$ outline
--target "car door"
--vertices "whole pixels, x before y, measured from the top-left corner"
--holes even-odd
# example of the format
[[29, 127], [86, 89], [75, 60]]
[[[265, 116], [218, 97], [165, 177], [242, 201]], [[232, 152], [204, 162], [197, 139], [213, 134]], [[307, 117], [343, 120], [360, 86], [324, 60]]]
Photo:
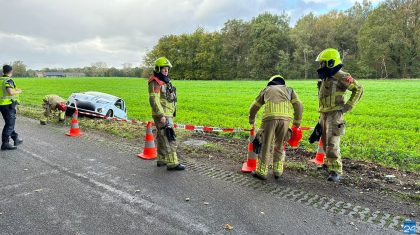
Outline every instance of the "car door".
[[127, 119], [127, 117], [125, 103], [122, 99], [118, 99], [114, 104], [115, 108], [114, 116], [123, 119]]

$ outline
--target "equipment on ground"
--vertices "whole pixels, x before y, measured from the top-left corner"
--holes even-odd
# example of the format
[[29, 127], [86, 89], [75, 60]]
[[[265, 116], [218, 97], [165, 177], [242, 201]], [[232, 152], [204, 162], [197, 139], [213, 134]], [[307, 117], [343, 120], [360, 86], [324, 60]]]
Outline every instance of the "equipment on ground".
[[320, 124], [321, 123], [317, 123], [317, 124], [314, 129], [310, 137], [309, 136], [309, 141], [311, 144], [317, 142], [321, 138], [322, 134], [322, 128]]
[[288, 141], [289, 145], [293, 148], [297, 148], [299, 144], [299, 142], [302, 138], [302, 130], [301, 128], [294, 125], [293, 125], [291, 129], [292, 131], [291, 137]]
[[262, 144], [259, 138], [257, 137], [256, 136], [252, 142], [253, 146], [253, 149], [254, 153], [259, 154], [261, 152]]
[[176, 134], [173, 128], [174, 127], [171, 127], [167, 125], [167, 126], [164, 127], [165, 134], [168, 139], [169, 143], [170, 142], [176, 141]]

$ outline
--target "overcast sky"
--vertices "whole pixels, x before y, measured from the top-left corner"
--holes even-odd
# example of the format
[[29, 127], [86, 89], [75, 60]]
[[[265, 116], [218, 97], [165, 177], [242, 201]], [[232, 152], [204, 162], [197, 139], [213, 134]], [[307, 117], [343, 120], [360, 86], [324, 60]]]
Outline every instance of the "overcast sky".
[[[6, 63], [21, 59], [31, 69], [90, 66], [93, 62], [103, 61], [109, 66], [121, 67], [123, 63], [131, 63], [136, 66], [140, 66], [147, 51], [151, 50], [161, 36], [169, 34], [192, 33], [198, 26], [210, 31], [219, 30], [228, 19], [242, 19], [247, 21], [263, 12], [269, 12], [275, 14], [281, 14], [284, 10], [291, 18], [291, 27], [303, 15], [312, 12], [319, 15], [334, 9], [345, 10], [352, 6], [356, 0], [203, 0], [161, 0], [157, 1], [147, 0], [0, 0], [1, 11], [0, 30], [0, 63]], [[373, 0], [374, 4], [380, 0]]]

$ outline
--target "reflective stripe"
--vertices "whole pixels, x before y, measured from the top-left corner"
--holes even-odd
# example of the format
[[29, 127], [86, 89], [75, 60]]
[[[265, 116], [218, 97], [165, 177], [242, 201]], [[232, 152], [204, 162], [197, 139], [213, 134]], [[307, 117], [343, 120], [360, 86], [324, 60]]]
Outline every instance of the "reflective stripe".
[[359, 102], [361, 97], [363, 93], [363, 89], [355, 80], [348, 88], [348, 89], [353, 91], [355, 88], [356, 90], [355, 94], [351, 96], [349, 100], [347, 102], [348, 105], [353, 106]]
[[273, 172], [277, 173], [281, 173], [279, 174], [283, 173], [283, 168], [284, 162], [282, 161], [277, 161], [279, 162], [274, 162], [273, 167]]
[[155, 146], [155, 145], [154, 141], [148, 141], [146, 142], [145, 143], [145, 148], [154, 148]]
[[167, 165], [170, 166], [176, 166], [178, 164], [178, 160], [177, 157], [176, 152], [172, 153], [171, 153], [167, 155]]
[[1, 99], [6, 99], [6, 92], [5, 83], [6, 81], [3, 77], [2, 79], [2, 95]]
[[2, 94], [1, 99], [13, 99], [18, 97], [12, 96], [6, 96], [7, 91], [5, 85], [5, 84], [7, 80], [4, 78], [2, 83]]
[[336, 95], [337, 85], [337, 81], [333, 81], [332, 84], [333, 84], [332, 86], [332, 90], [330, 98], [330, 102], [328, 106], [328, 107], [332, 107], [336, 105], [334, 104], [337, 102], [335, 102], [337, 94]]
[[285, 101], [278, 103], [273, 103], [269, 101], [268, 101], [265, 106], [264, 115], [263, 113], [263, 118], [270, 117], [289, 117], [291, 118], [293, 114], [293, 108], [290, 102], [289, 101]]
[[259, 103], [260, 102], [254, 101], [251, 106], [255, 106], [254, 105], [258, 107], [259, 107], [263, 106]]
[[268, 172], [268, 167], [264, 162], [260, 161], [258, 161], [256, 171], [256, 173], [262, 176], [267, 176]]

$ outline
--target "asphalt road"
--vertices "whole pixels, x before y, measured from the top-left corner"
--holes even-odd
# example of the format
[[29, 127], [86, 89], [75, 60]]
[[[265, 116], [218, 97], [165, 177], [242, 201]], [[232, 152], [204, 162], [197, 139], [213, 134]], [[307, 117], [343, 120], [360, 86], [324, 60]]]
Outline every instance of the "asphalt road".
[[[115, 141], [98, 141], [94, 138], [89, 138], [89, 132], [83, 137], [70, 138], [63, 134], [69, 129], [55, 126], [40, 126], [36, 120], [19, 117], [16, 129], [25, 141], [16, 151], [0, 151], [0, 234], [402, 234], [393, 230], [385, 230], [375, 225], [354, 220], [347, 216], [334, 214], [327, 211], [304, 205], [287, 199], [274, 197], [269, 194], [247, 187], [202, 175], [188, 169], [183, 172], [169, 172], [164, 168], [158, 168], [155, 161], [147, 161], [137, 158], [134, 150], [121, 148]], [[233, 226], [232, 230], [224, 229], [225, 223]]]

